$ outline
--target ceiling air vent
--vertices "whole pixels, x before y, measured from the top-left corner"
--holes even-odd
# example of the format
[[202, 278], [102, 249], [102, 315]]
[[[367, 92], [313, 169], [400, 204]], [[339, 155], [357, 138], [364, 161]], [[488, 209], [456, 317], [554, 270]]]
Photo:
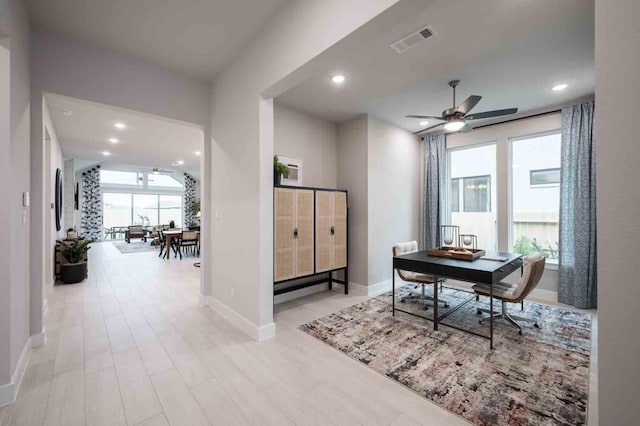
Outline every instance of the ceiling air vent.
[[406, 36], [403, 38], [391, 44], [390, 47], [398, 53], [402, 53], [416, 46], [425, 40], [437, 35], [437, 34], [430, 25], [423, 28]]

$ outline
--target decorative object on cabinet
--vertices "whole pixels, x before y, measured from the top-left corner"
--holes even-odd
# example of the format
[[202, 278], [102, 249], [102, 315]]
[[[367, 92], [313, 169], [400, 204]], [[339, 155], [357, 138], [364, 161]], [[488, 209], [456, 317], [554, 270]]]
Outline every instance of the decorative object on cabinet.
[[[285, 293], [314, 285], [328, 283], [331, 290], [333, 282], [344, 284], [345, 294], [348, 294], [348, 244], [347, 231], [348, 221], [347, 192], [340, 190], [313, 188], [282, 187], [274, 188], [274, 284], [281, 288], [274, 289], [274, 295]], [[345, 280], [334, 277], [334, 272], [343, 271]], [[299, 283], [293, 282], [301, 278], [310, 279]], [[291, 284], [283, 288], [280, 284]]]
[[279, 161], [287, 167], [288, 173], [282, 175], [281, 185], [286, 186], [291, 186], [302, 187], [303, 183], [302, 178], [302, 160], [288, 157], [280, 156]]
[[281, 180], [283, 176], [288, 177], [289, 173], [289, 168], [284, 164], [280, 162], [278, 156], [274, 156], [274, 186], [281, 186]]

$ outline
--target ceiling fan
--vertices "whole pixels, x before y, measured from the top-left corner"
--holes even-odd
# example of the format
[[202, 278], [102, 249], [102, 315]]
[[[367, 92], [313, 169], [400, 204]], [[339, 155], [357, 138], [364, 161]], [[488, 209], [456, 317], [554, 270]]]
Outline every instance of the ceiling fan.
[[171, 174], [175, 172], [173, 170], [165, 169], [157, 167], [153, 167], [152, 169], [145, 169], [155, 175], [166, 174]]
[[413, 118], [435, 120], [440, 120], [438, 124], [428, 127], [417, 132], [415, 134], [421, 133], [444, 125], [445, 129], [452, 132], [459, 131], [469, 131], [471, 128], [466, 121], [473, 120], [490, 118], [513, 114], [517, 112], [518, 108], [513, 108], [489, 111], [471, 114], [469, 113], [478, 103], [483, 97], [475, 95], [469, 96], [463, 103], [456, 107], [456, 88], [461, 80], [453, 80], [448, 83], [453, 91], [453, 107], [443, 111], [441, 117], [417, 115], [407, 115], [406, 118]]

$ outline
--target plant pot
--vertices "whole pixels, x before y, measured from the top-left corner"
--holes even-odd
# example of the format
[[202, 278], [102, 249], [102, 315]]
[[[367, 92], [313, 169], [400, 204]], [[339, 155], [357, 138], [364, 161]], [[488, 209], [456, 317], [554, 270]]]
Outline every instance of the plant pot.
[[87, 276], [87, 262], [71, 263], [63, 263], [61, 266], [61, 279], [64, 284], [72, 284], [82, 282]]
[[281, 179], [282, 175], [274, 170], [274, 186], [276, 186], [276, 187], [281, 185]]

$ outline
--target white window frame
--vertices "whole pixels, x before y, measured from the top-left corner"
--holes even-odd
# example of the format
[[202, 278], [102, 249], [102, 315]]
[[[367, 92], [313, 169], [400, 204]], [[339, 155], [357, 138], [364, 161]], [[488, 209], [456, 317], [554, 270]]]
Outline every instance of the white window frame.
[[[508, 237], [508, 250], [512, 252], [514, 243], [513, 238], [513, 216], [514, 212], [513, 201], [513, 144], [518, 141], [557, 134], [561, 134], [561, 128], [557, 128], [555, 129], [522, 135], [515, 137], [510, 137], [507, 142], [508, 154], [507, 158], [508, 162], [507, 168], [508, 200], [507, 213], [508, 221], [507, 225]], [[556, 270], [558, 269], [558, 262], [548, 259], [545, 263], [545, 269]], [[551, 185], [543, 185], [546, 186], [558, 186], [558, 184], [553, 184]], [[541, 185], [537, 187], [544, 187]]]

